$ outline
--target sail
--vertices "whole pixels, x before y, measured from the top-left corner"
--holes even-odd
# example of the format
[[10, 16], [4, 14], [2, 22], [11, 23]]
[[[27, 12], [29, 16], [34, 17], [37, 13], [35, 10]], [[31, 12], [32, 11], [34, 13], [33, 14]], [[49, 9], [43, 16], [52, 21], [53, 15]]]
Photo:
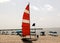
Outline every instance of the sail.
[[30, 13], [29, 4], [28, 4], [25, 9], [23, 16], [22, 25], [22, 35], [25, 36], [30, 35]]

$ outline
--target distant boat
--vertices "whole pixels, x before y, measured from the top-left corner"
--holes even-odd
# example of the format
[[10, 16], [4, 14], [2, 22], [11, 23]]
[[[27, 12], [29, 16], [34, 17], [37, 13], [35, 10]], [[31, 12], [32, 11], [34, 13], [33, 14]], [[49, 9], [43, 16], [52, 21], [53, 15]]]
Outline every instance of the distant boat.
[[56, 31], [51, 31], [50, 30], [49, 35], [54, 36], [58, 36]]

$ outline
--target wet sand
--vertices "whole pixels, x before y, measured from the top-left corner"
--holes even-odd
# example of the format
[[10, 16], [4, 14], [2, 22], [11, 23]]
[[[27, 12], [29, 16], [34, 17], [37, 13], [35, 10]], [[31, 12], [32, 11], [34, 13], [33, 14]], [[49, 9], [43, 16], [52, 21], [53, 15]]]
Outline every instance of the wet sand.
[[[0, 43], [24, 43], [21, 39], [21, 37], [17, 35], [0, 35]], [[39, 36], [39, 37], [37, 41], [32, 41], [32, 43], [60, 43], [60, 36], [55, 36], [57, 37], [51, 36], [47, 36], [49, 35], [45, 36]], [[29, 43], [29, 42], [28, 41], [28, 43]]]

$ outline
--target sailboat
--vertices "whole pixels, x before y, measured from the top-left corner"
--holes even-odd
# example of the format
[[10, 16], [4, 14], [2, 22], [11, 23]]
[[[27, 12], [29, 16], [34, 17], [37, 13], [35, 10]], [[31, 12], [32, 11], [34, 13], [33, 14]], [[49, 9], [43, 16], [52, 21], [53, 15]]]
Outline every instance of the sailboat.
[[28, 5], [27, 5], [23, 14], [22, 23], [22, 35], [23, 37], [30, 36], [30, 38], [23, 38], [23, 40], [35, 40], [37, 39], [33, 39], [31, 38], [30, 29], [30, 4], [28, 2]]

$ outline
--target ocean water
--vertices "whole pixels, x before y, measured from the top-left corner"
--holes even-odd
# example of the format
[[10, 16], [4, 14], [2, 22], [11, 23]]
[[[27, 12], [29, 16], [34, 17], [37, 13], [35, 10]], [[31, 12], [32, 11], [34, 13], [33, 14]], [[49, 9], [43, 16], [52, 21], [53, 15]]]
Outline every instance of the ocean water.
[[43, 31], [43, 33], [44, 31], [46, 35], [48, 35], [50, 31], [55, 32], [57, 32], [57, 35], [60, 35], [60, 28], [43, 28], [43, 30], [36, 30], [36, 34], [39, 35], [41, 34], [39, 33]]
[[[43, 33], [44, 31], [46, 35], [49, 34], [49, 31], [56, 32], [57, 32], [57, 35], [60, 35], [60, 28], [47, 28], [39, 29], [39, 31], [37, 27], [36, 30], [37, 31], [33, 30], [32, 29], [32, 33], [33, 31], [37, 32], [34, 34], [39, 35], [41, 34], [39, 33], [43, 31]], [[9, 30], [5, 29], [5, 30], [3, 28], [3, 31], [6, 31], [4, 32], [9, 31], [9, 34], [12, 34], [10, 33], [15, 31], [16, 32], [18, 30], [23, 31], [20, 29], [9, 29], [11, 30], [7, 29]]]

